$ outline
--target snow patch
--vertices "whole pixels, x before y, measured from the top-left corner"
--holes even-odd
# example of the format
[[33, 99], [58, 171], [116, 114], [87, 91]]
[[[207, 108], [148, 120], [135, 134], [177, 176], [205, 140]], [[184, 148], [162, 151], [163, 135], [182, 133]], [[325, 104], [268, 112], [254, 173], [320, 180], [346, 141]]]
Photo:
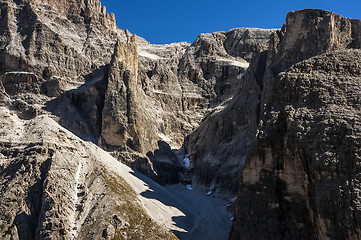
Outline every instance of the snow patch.
[[162, 133], [158, 133], [158, 135], [162, 141], [169, 143], [171, 142], [171, 139], [169, 137]]
[[190, 161], [189, 156], [185, 156], [183, 160], [184, 167], [187, 169], [191, 168], [190, 167]]
[[157, 55], [144, 51], [140, 51], [142, 50], [138, 51], [138, 55], [146, 58], [154, 60], [158, 60], [162, 58]]
[[34, 73], [21, 70], [18, 70], [14, 71], [6, 72], [5, 75], [12, 74], [20, 74], [33, 75]]
[[233, 66], [245, 68], [248, 68], [249, 67], [249, 63], [245, 61], [240, 61], [227, 59], [223, 58], [220, 58], [216, 60], [221, 61]]
[[72, 235], [73, 239], [76, 239], [77, 230], [76, 223], [76, 213], [78, 201], [78, 195], [79, 193], [78, 184], [79, 186], [80, 172], [83, 164], [79, 163], [77, 170], [75, 174], [75, 189], [73, 197], [73, 211], [70, 217], [71, 229], [70, 228], [71, 237]]

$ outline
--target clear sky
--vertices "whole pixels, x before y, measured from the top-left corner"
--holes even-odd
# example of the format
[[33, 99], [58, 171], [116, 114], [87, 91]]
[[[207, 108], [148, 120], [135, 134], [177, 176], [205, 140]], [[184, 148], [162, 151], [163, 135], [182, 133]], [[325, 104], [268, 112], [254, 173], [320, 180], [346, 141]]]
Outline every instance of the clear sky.
[[249, 0], [245, 1], [239, 0], [185, 0], [181, 1], [173, 0], [130, 0], [126, 1], [118, 0], [101, 0], [102, 4], [107, 7], [107, 12], [113, 12], [116, 17], [118, 27], [122, 29], [126, 29], [146, 39], [151, 43], [158, 44], [187, 41], [192, 43], [200, 33], [220, 31], [226, 31], [233, 28], [240, 27], [281, 28], [289, 11], [307, 8], [318, 8], [332, 11], [346, 17], [361, 19], [361, 0], [257, 0]]

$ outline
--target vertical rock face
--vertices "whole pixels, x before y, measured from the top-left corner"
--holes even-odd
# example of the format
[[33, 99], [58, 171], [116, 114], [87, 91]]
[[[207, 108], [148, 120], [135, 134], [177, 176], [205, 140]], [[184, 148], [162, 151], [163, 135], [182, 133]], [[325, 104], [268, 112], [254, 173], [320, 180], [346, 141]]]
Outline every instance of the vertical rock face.
[[224, 104], [214, 108], [200, 125], [189, 137], [186, 142], [192, 163], [192, 169], [194, 176], [193, 181], [204, 184], [209, 185], [213, 188], [221, 188], [236, 192], [238, 188], [240, 178], [240, 174], [249, 148], [257, 128], [257, 123], [259, 116], [259, 111], [261, 92], [262, 87], [260, 83], [265, 67], [267, 52], [263, 52], [254, 58], [249, 69], [233, 87], [233, 96]]
[[118, 41], [115, 47], [115, 51], [109, 68], [107, 90], [105, 96], [105, 101], [103, 111], [103, 115], [101, 137], [102, 144], [107, 148], [114, 149], [114, 147], [124, 149], [130, 148], [140, 153], [145, 154], [149, 151], [156, 148], [157, 142], [153, 136], [155, 133], [152, 131], [153, 125], [150, 119], [147, 119], [147, 113], [144, 109], [140, 91], [138, 84], [138, 53], [135, 35], [133, 35], [126, 44]]
[[[196, 131], [192, 133], [187, 144], [190, 152], [191, 158], [194, 163], [194, 172], [198, 175], [196, 180], [207, 184], [228, 186], [232, 190], [237, 190], [241, 171], [249, 149], [256, 133], [263, 109], [273, 91], [273, 82], [276, 76], [298, 62], [323, 53], [331, 52], [338, 49], [356, 48], [359, 46], [360, 36], [358, 30], [361, 21], [344, 18], [331, 12], [311, 9], [292, 12], [288, 14], [285, 24], [281, 30], [273, 33], [267, 50], [260, 53], [254, 60], [247, 72], [239, 82], [238, 92], [234, 96], [232, 102], [220, 112], [209, 115]], [[208, 140], [216, 137], [217, 141]]]
[[360, 50], [354, 49], [359, 47], [359, 31], [360, 21], [347, 19], [330, 12], [318, 10], [304, 10], [289, 13], [285, 24], [281, 31], [274, 35], [266, 61], [265, 70], [260, 82], [260, 122], [254, 143], [249, 151], [242, 175], [233, 226], [230, 239], [359, 239], [360, 224], [359, 197], [359, 133], [360, 129], [358, 115], [360, 103], [358, 99], [360, 76]]
[[[136, 85], [138, 68], [137, 51], [137, 46], [132, 37], [131, 44], [125, 44], [118, 41], [115, 46], [115, 49], [109, 69], [108, 84], [107, 90], [105, 96], [105, 100], [103, 112], [102, 131], [102, 138], [106, 145], [118, 147], [125, 146], [129, 141], [129, 144], [133, 145], [134, 128], [133, 129], [135, 113], [136, 110], [133, 105], [137, 92]], [[139, 142], [135, 138], [134, 142]], [[126, 128], [129, 124], [129, 129]]]
[[0, 43], [0, 72], [6, 72], [17, 71], [33, 73], [47, 80], [57, 77], [64, 85], [71, 85], [82, 80], [82, 76], [90, 73], [108, 63], [113, 52], [113, 45], [117, 35], [123, 37], [123, 32], [115, 27], [115, 18], [102, 10], [100, 1], [50, 1], [46, 0], [38, 1], [19, 1], [1, 0], [1, 12], [2, 20]]

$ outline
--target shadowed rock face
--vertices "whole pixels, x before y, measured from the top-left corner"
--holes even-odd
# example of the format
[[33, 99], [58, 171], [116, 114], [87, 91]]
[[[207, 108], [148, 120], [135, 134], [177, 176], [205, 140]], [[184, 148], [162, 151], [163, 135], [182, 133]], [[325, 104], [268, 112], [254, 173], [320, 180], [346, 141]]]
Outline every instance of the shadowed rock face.
[[217, 109], [204, 120], [198, 129], [191, 134], [187, 143], [194, 166], [195, 180], [206, 184], [224, 186], [237, 191], [239, 180], [241, 176], [241, 171], [249, 149], [256, 133], [260, 119], [263, 113], [263, 109], [273, 91], [273, 82], [276, 76], [296, 63], [314, 56], [340, 49], [359, 47], [360, 36], [359, 31], [360, 21], [344, 18], [331, 12], [320, 10], [302, 10], [289, 13], [285, 24], [281, 30], [273, 33], [270, 41], [268, 50], [260, 53], [251, 64], [247, 72], [239, 82], [238, 92], [234, 96], [232, 102], [221, 111]]
[[280, 33], [274, 35], [266, 62], [265, 72], [261, 84], [259, 100], [261, 104], [259, 125], [255, 140], [250, 148], [242, 174], [234, 221], [230, 239], [359, 239], [359, 224], [360, 220], [359, 205], [359, 148], [359, 109], [360, 103], [358, 98], [360, 77], [360, 50], [354, 48], [359, 46], [358, 28], [360, 21], [347, 19], [330, 12], [318, 10], [305, 10], [289, 13], [285, 24]]

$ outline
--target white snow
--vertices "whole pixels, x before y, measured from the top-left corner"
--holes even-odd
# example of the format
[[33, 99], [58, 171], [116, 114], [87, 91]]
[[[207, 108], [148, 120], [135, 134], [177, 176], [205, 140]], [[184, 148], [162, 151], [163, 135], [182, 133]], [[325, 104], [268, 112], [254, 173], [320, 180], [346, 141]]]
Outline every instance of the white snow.
[[189, 157], [185, 157], [183, 160], [184, 167], [187, 169], [191, 168], [190, 167], [190, 161]]
[[80, 176], [81, 167], [82, 167], [81, 163], [79, 163], [77, 170], [75, 174], [75, 186], [73, 198], [73, 211], [71, 215], [70, 214], [71, 232], [71, 237], [72, 235], [73, 239], [76, 239], [77, 232], [76, 221], [76, 209], [78, 202], [78, 195], [79, 191], [78, 188]]
[[99, 82], [104, 79], [104, 76], [101, 75], [101, 76], [96, 77], [86, 82], [86, 84], [93, 84]]
[[158, 135], [162, 141], [169, 143], [171, 142], [171, 139], [169, 137], [162, 133], [158, 133]]
[[140, 56], [154, 60], [158, 60], [162, 58], [157, 55], [147, 52], [143, 50], [139, 50], [138, 53], [139, 57]]
[[6, 72], [5, 75], [10, 74], [26, 74], [31, 75], [34, 73], [30, 72], [29, 72], [21, 70], [18, 70], [14, 71]]
[[219, 58], [216, 60], [224, 62], [230, 65], [238, 67], [247, 68], [249, 67], [249, 63], [243, 60], [243, 61], [232, 60], [224, 58]]

